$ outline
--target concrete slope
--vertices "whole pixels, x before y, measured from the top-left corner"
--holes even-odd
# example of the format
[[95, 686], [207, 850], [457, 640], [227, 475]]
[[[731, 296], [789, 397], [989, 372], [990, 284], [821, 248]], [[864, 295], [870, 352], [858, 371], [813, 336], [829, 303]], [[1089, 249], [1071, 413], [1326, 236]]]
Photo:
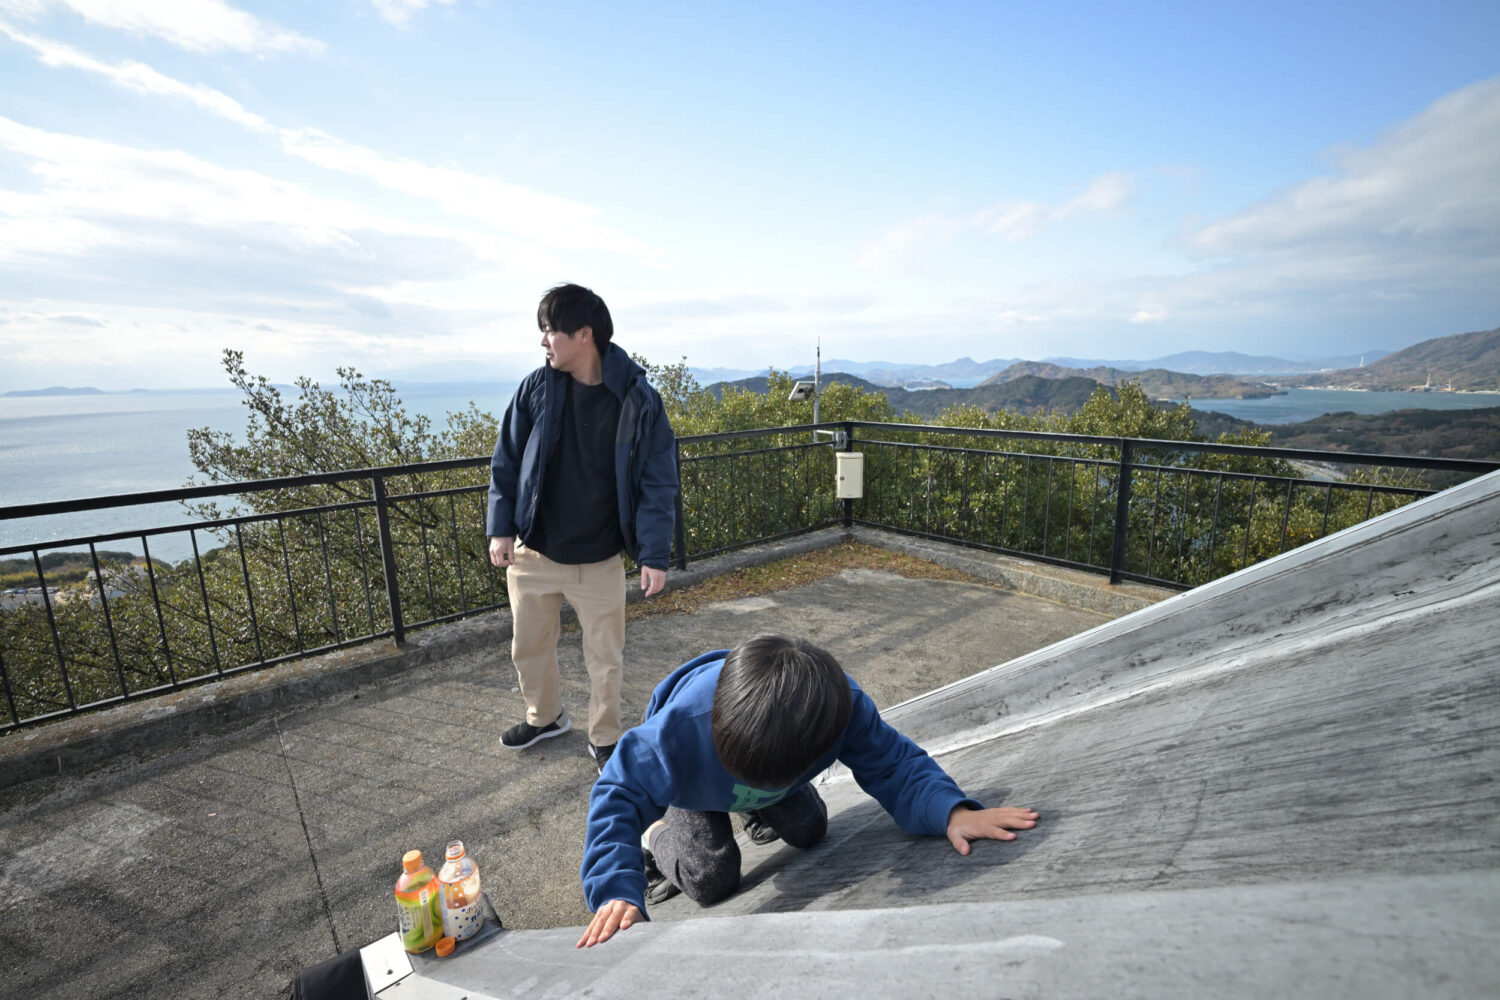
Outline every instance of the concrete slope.
[[[654, 922], [582, 955], [571, 949], [577, 930], [507, 933], [426, 974], [467, 987], [470, 997], [645, 992], [658, 996], [921, 995], [976, 989], [981, 995], [1329, 996], [1500, 996], [1493, 942], [1500, 939], [1500, 630], [1500, 474], [1437, 496], [903, 704], [886, 716], [927, 745], [967, 790], [990, 804], [1029, 805], [1042, 812], [1042, 825], [1013, 843], [982, 843], [965, 859], [940, 839], [908, 837], [837, 768], [819, 782], [830, 809], [829, 837], [813, 851], [744, 845], [745, 888], [711, 910], [678, 898], [654, 910]], [[411, 976], [386, 994], [415, 996], [425, 980]]]

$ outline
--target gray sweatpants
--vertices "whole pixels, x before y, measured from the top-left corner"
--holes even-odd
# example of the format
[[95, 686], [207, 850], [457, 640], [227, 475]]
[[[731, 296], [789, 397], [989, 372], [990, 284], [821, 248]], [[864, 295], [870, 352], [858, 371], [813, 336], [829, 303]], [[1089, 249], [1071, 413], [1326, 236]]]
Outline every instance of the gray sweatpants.
[[[738, 889], [741, 875], [741, 855], [729, 814], [725, 812], [697, 812], [669, 807], [664, 817], [665, 825], [656, 829], [651, 838], [650, 849], [660, 871], [690, 898], [703, 905], [711, 905], [728, 897]], [[827, 830], [827, 806], [809, 783], [800, 787], [775, 804], [755, 811], [788, 845], [806, 850], [821, 841]]]

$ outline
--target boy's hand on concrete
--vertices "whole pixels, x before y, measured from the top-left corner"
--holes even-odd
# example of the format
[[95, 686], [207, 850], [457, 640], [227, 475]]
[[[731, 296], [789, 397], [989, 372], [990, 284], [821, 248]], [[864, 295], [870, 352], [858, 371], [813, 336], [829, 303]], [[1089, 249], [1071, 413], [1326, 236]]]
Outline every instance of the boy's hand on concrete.
[[643, 918], [641, 912], [634, 904], [621, 900], [612, 900], [600, 908], [578, 942], [577, 947], [591, 947], [612, 937], [617, 931], [627, 928]]
[[489, 554], [492, 565], [498, 568], [506, 568], [514, 563], [514, 536], [492, 536], [489, 540]]
[[955, 850], [961, 855], [969, 855], [971, 841], [981, 839], [1014, 840], [1017, 835], [1010, 831], [1034, 828], [1039, 817], [1032, 809], [1006, 807], [977, 810], [961, 805], [954, 808], [949, 817], [947, 827], [947, 835]]
[[645, 597], [650, 597], [662, 591], [665, 587], [667, 574], [666, 570], [643, 566], [641, 574], [641, 587]]

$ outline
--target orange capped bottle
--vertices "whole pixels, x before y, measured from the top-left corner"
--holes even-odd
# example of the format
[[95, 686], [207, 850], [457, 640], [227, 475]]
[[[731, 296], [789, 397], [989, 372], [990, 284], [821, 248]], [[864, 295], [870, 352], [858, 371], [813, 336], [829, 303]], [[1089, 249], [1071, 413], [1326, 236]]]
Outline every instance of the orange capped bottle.
[[437, 874], [437, 880], [440, 887], [442, 928], [444, 934], [458, 942], [473, 936], [483, 924], [483, 910], [479, 870], [473, 859], [467, 855], [463, 842], [456, 840], [448, 844], [444, 863]]
[[395, 895], [398, 911], [398, 928], [403, 946], [408, 952], [419, 953], [432, 948], [443, 934], [442, 916], [440, 901], [440, 887], [431, 868], [425, 865], [420, 851], [414, 850], [406, 853], [402, 858], [403, 872], [395, 886]]

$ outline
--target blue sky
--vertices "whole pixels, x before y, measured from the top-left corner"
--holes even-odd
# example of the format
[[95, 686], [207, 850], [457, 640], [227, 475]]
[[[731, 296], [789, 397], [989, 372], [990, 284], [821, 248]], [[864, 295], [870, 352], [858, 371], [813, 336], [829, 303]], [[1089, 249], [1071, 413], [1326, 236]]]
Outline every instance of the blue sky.
[[1231, 350], [1299, 359], [1384, 349], [1500, 323], [1500, 3], [1185, 4], [507, 3], [496, 0], [0, 0], [0, 390], [70, 383], [113, 388], [219, 385], [222, 348], [244, 349], [250, 368], [280, 381], [349, 364], [373, 375], [512, 379], [540, 362], [533, 306], [543, 289], [565, 279], [592, 285], [611, 304], [620, 345], [656, 360], [741, 368], [809, 364], [818, 337], [825, 357], [920, 362], [1009, 357], [1150, 358], [1185, 350]]

